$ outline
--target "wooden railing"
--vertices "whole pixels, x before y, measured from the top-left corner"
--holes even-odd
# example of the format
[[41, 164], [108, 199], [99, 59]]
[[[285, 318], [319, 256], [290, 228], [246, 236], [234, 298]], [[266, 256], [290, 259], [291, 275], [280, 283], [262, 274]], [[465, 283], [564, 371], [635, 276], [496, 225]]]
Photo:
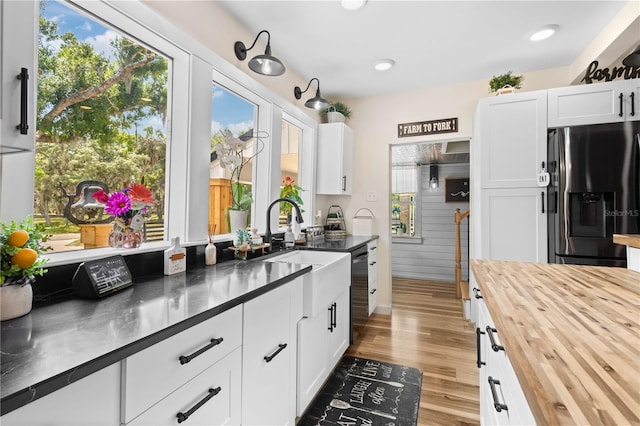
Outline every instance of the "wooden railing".
[[469, 299], [469, 295], [468, 282], [462, 280], [461, 261], [461, 248], [460, 225], [463, 219], [468, 218], [470, 213], [469, 209], [462, 213], [461, 213], [459, 208], [456, 208], [454, 213], [455, 231], [455, 238], [456, 242], [455, 251], [455, 274], [456, 296], [459, 300], [461, 298], [466, 300]]

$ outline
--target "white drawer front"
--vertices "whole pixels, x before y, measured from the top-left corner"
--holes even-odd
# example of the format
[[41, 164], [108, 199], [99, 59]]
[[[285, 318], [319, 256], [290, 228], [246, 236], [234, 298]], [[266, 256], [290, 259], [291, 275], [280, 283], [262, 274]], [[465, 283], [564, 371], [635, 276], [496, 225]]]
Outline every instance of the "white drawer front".
[[[181, 423], [187, 426], [192, 425], [240, 425], [241, 407], [241, 348], [238, 348], [230, 354], [192, 379], [132, 421], [127, 425], [148, 426], [174, 426], [178, 424], [178, 413], [189, 416]], [[209, 399], [191, 413], [188, 412], [210, 395]]]
[[[151, 406], [241, 345], [242, 339], [242, 305], [233, 308], [133, 355], [123, 361], [125, 374], [124, 417], [127, 422], [139, 415]], [[181, 364], [180, 356], [192, 356], [200, 350], [212, 344], [211, 339], [223, 339], [220, 343], [192, 358], [189, 362]]]

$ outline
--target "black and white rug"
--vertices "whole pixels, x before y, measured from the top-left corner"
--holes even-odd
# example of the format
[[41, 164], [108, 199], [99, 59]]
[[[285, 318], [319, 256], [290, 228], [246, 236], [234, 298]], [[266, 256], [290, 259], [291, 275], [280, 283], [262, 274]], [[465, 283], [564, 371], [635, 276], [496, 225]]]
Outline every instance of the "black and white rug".
[[318, 426], [339, 425], [362, 426], [415, 426], [417, 423], [422, 377], [421, 371], [415, 368], [374, 360], [349, 357], [344, 357], [318, 394], [311, 403], [298, 423], [298, 426]]

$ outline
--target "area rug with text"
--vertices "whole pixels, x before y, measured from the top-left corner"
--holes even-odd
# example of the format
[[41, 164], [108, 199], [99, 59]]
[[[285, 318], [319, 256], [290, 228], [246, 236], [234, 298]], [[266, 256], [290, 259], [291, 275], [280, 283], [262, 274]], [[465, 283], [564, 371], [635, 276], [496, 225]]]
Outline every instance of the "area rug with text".
[[298, 426], [323, 426], [328, 425], [371, 426], [415, 426], [417, 423], [422, 377], [421, 371], [415, 368], [374, 360], [351, 357], [343, 357], [327, 381], [311, 403], [298, 423]]

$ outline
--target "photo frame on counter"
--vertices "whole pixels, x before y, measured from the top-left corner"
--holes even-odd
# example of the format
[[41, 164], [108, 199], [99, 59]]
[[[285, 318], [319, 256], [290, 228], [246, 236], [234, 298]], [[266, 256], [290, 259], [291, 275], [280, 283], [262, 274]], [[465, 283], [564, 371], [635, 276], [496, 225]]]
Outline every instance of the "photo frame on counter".
[[463, 178], [449, 178], [445, 179], [445, 202], [469, 202], [470, 188], [469, 181], [469, 177]]

